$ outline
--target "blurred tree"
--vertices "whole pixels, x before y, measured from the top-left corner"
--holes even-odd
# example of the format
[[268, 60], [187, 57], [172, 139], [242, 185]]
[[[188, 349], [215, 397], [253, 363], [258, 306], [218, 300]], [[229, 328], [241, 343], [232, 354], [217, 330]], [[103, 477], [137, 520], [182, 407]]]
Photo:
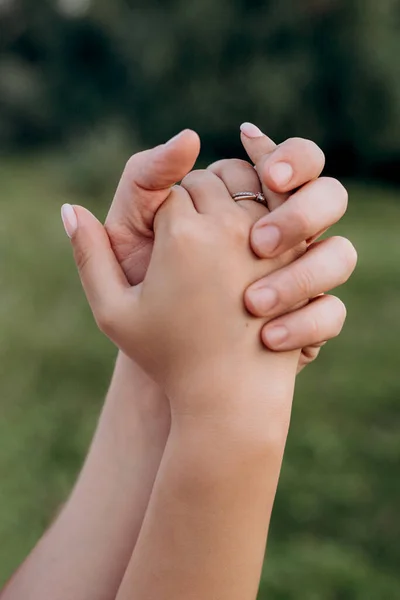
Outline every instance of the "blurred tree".
[[397, 33], [400, 17], [398, 0], [309, 0], [305, 2], [244, 0], [193, 0], [189, 3], [182, 0], [113, 1], [65, 0], [37, 2], [33, 0], [2, 0], [0, 7], [0, 140], [2, 145], [53, 142], [90, 131], [101, 121], [117, 117], [149, 144], [164, 139], [181, 127], [191, 126], [200, 132], [207, 148], [207, 158], [237, 154], [240, 150], [236, 133], [240, 120], [251, 120], [261, 125], [278, 140], [291, 135], [301, 135], [314, 138], [326, 149], [334, 169], [346, 174], [382, 173], [387, 176], [396, 176], [400, 158], [400, 115], [399, 38]]

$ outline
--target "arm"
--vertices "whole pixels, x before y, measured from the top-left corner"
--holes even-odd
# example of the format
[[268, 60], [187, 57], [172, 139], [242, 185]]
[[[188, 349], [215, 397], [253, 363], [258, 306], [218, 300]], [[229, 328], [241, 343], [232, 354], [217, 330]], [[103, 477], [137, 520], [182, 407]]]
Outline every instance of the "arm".
[[[228, 417], [221, 420], [182, 419], [174, 423], [139, 539], [117, 598], [119, 600], [146, 600], [152, 598], [167, 600], [217, 598], [221, 600], [250, 600], [256, 597], [264, 555], [269, 523], [281, 466], [287, 431], [293, 391], [294, 369], [281, 389], [266, 384], [265, 360], [248, 366], [240, 372], [240, 381], [221, 382], [221, 388], [234, 406], [243, 408], [231, 411]], [[222, 396], [214, 390], [203, 390], [208, 401], [219, 403]], [[271, 410], [271, 406], [279, 405], [279, 410]], [[198, 399], [188, 398], [190, 403]]]
[[75, 488], [59, 516], [22, 566], [0, 595], [2, 600], [51, 598], [55, 600], [109, 600], [114, 599], [136, 542], [168, 435], [170, 422], [169, 406], [163, 392], [129, 359], [120, 353], [107, 398], [90, 451]]
[[[172, 428], [140, 535], [119, 593], [119, 599], [178, 598], [253, 598], [257, 589], [271, 511], [279, 474], [289, 419], [298, 352], [275, 355], [262, 348], [259, 340], [260, 322], [245, 314], [242, 301], [243, 289], [263, 271], [276, 269], [277, 263], [257, 260], [249, 250], [250, 216], [225, 192], [220, 214], [203, 214], [217, 206], [222, 185], [219, 179], [210, 175], [214, 187], [196, 201], [196, 210], [188, 201], [182, 188], [174, 191], [169, 202], [158, 214], [155, 242], [151, 263], [143, 285], [131, 289], [122, 278], [101, 226], [88, 212], [75, 206], [78, 224], [72, 239], [84, 287], [100, 327], [130, 356], [134, 357], [165, 390], [171, 405]], [[197, 187], [199, 174], [193, 174], [190, 188]]]
[[[97, 547], [99, 534], [108, 531], [104, 519], [105, 509], [96, 497], [94, 504], [88, 493], [102, 488], [102, 476], [103, 464], [107, 469], [108, 482], [115, 481], [117, 487], [106, 486], [105, 499], [108, 507], [119, 506], [121, 473], [121, 465], [128, 473], [133, 464], [137, 464], [135, 448], [143, 449], [143, 471], [149, 466], [149, 479], [154, 478], [166, 438], [167, 425], [162, 425], [163, 418], [152, 420], [140, 410], [147, 395], [155, 399], [159, 394], [143, 383], [143, 373], [128, 360], [120, 358], [117, 369], [90, 455], [73, 494], [60, 516], [3, 593], [2, 598], [14, 598], [29, 587], [31, 598], [41, 597], [43, 589], [57, 580], [57, 597], [64, 598], [67, 591], [64, 578], [59, 574], [68, 572], [68, 577], [77, 598], [85, 596], [93, 581], [94, 597], [101, 587], [105, 598], [112, 594], [118, 574], [123, 574], [130, 553], [134, 545], [143, 512], [136, 512], [135, 497], [139, 493], [138, 506], [151, 491], [144, 486], [132, 485], [132, 498], [126, 502], [127, 514], [119, 514], [117, 525], [121, 533], [121, 539], [107, 545], [108, 554]], [[194, 133], [186, 132], [171, 143], [135, 156], [128, 164], [121, 181], [107, 223], [110, 239], [129, 281], [140, 281], [147, 267], [152, 245], [152, 222], [154, 213], [167, 196], [171, 184], [182, 177], [191, 167], [198, 153], [198, 141]], [[236, 161], [223, 161], [218, 163], [221, 179], [238, 183], [242, 181], [243, 190], [249, 188], [255, 171]], [[92, 565], [94, 556], [100, 571], [89, 569], [89, 582], [70, 578], [69, 567], [76, 547], [85, 548], [86, 565]], [[312, 343], [314, 334], [310, 329], [302, 335], [294, 335], [297, 325], [305, 322], [304, 318], [296, 318], [297, 313], [292, 313], [293, 329], [289, 330], [292, 348]], [[295, 174], [294, 184], [299, 185], [305, 180], [304, 168], [300, 160], [302, 152], [292, 153], [290, 146], [286, 158], [293, 166]], [[245, 147], [255, 162], [264, 154], [270, 151], [263, 140], [248, 140]], [[305, 198], [303, 206], [304, 218], [321, 215], [317, 225], [329, 226], [332, 221], [324, 220], [322, 207], [312, 206]], [[283, 240], [287, 240], [286, 247], [292, 245], [300, 213], [294, 209], [290, 218], [291, 230], [283, 230]], [[286, 280], [275, 281], [277, 291], [292, 288], [294, 298], [299, 291], [292, 286], [297, 280], [288, 273]], [[82, 520], [82, 513], [90, 515], [78, 536], [72, 520], [75, 515]], [[133, 440], [130, 434], [130, 419], [134, 428], [143, 423], [143, 435]], [[317, 160], [308, 154], [308, 166], [313, 165], [313, 170], [306, 176], [317, 177]], [[61, 549], [59, 543], [67, 529], [76, 533]], [[323, 327], [326, 316], [314, 310], [312, 318]], [[161, 405], [160, 412], [165, 414], [165, 396], [160, 403], [154, 401], [154, 411]], [[54, 573], [48, 569], [48, 557], [53, 563], [53, 556], [56, 562]], [[119, 440], [117, 449], [110, 442], [112, 438]], [[138, 387], [143, 391], [143, 398], [139, 398]], [[274, 163], [274, 152], [268, 161]], [[332, 276], [328, 287], [332, 287], [334, 280]], [[291, 325], [286, 317], [284, 324]], [[144, 450], [148, 442], [148, 451]]]
[[[122, 577], [137, 536], [144, 510], [167, 436], [169, 417], [165, 408], [165, 396], [149, 384], [142, 371], [122, 356], [118, 361], [117, 368], [91, 452], [74, 492], [59, 518], [1, 595], [8, 600], [19, 596], [22, 590], [30, 590], [30, 598], [42, 597], [49, 584], [54, 598], [62, 598], [71, 591], [66, 582], [72, 587], [76, 598], [88, 598], [89, 590], [93, 590], [93, 597], [108, 598], [113, 596], [118, 577]], [[167, 196], [170, 185], [188, 171], [198, 152], [198, 142], [192, 132], [186, 133], [169, 144], [138, 155], [128, 163], [107, 222], [108, 232], [113, 246], [129, 281], [140, 281], [147, 267], [152, 245], [152, 222], [154, 213]], [[237, 183], [241, 180], [243, 189], [250, 187], [254, 171], [236, 161], [223, 161], [217, 165], [221, 168], [220, 178]], [[299, 324], [307, 322], [304, 318], [296, 318], [297, 313], [292, 313], [293, 331], [289, 328], [291, 348], [313, 343], [314, 330], [307, 329], [302, 337], [293, 335]], [[85, 560], [78, 566], [89, 570], [88, 581], [71, 576], [69, 568], [77, 564], [73, 556], [76, 549], [85, 548]], [[286, 159], [293, 163], [296, 185], [300, 185], [305, 177], [300, 158], [303, 152], [291, 153], [290, 148]], [[312, 205], [304, 198], [303, 213], [305, 218], [320, 214], [319, 226], [327, 227], [332, 223], [322, 219], [323, 209]], [[291, 277], [290, 270], [285, 278], [275, 282], [277, 293], [292, 288], [294, 298], [298, 293], [293, 284], [304, 279]], [[259, 155], [269, 151], [260, 140], [247, 141], [246, 148], [254, 161], [259, 160]], [[283, 230], [283, 239], [291, 246], [300, 212], [294, 209], [290, 219], [291, 229]], [[109, 531], [110, 515], [117, 505], [120, 510], [123, 504], [128, 513], [119, 512], [106, 550], [104, 543]], [[314, 310], [310, 317], [323, 326], [328, 318]], [[312, 173], [306, 173], [311, 177], [317, 176], [315, 159], [309, 155], [308, 165], [314, 165]], [[130, 421], [135, 431], [141, 425], [139, 437], [133, 438], [130, 432]], [[84, 523], [78, 534], [73, 522], [75, 517]], [[136, 485], [148, 467], [146, 485]], [[106, 503], [102, 505], [99, 497], [90, 498], [101, 489]], [[64, 540], [66, 531], [73, 533], [61, 547], [59, 543]], [[150, 405], [155, 409], [152, 417], [147, 411]], [[105, 472], [108, 484], [115, 481], [115, 487], [105, 484]], [[48, 561], [56, 566], [53, 570], [48, 568]], [[121, 483], [128, 484], [121, 494]], [[117, 448], [111, 441], [115, 439], [119, 441]], [[139, 470], [133, 474], [133, 466], [138, 466]], [[329, 288], [335, 281], [332, 274]], [[122, 537], [113, 536], [119, 530]], [[274, 162], [273, 152], [268, 161]], [[286, 317], [283, 324], [291, 325]], [[140, 451], [142, 460], [136, 460]], [[97, 564], [98, 570], [91, 568]]]

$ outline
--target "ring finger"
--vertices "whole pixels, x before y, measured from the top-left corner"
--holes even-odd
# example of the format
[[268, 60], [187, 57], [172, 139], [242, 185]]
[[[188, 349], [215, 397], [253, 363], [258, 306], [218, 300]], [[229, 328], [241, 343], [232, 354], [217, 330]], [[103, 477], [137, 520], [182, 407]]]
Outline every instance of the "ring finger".
[[[224, 159], [216, 162], [209, 166], [208, 170], [215, 174], [224, 184], [232, 197], [236, 194], [242, 192], [250, 192], [256, 195], [262, 191], [260, 180], [253, 166], [248, 162], [237, 159]], [[268, 211], [267, 207], [248, 200], [240, 200], [236, 203], [247, 211], [251, 210], [251, 214], [254, 219], [262, 218]]]

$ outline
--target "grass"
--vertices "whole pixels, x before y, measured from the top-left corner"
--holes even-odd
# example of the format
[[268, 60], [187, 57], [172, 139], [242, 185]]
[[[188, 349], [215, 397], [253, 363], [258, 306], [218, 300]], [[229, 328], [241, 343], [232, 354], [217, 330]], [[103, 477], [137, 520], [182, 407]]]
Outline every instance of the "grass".
[[[360, 262], [353, 280], [338, 292], [349, 308], [348, 323], [341, 337], [324, 348], [320, 360], [300, 376], [287, 452], [275, 509], [260, 598], [308, 600], [394, 598], [400, 596], [398, 577], [400, 525], [398, 514], [400, 495], [398, 472], [400, 452], [400, 369], [398, 364], [400, 329], [400, 195], [397, 191], [350, 184], [351, 200], [348, 215], [334, 232], [350, 237], [359, 251]], [[1, 192], [0, 248], [2, 290], [0, 300], [0, 584], [7, 579], [41, 534], [70, 489], [83, 458], [105, 394], [115, 352], [111, 345], [96, 331], [81, 291], [58, 214], [62, 202], [82, 202], [103, 217], [114, 183], [111, 178], [96, 199], [79, 197], [80, 182], [67, 180], [65, 169], [60, 169], [57, 160], [36, 159], [4, 163], [0, 166]]]

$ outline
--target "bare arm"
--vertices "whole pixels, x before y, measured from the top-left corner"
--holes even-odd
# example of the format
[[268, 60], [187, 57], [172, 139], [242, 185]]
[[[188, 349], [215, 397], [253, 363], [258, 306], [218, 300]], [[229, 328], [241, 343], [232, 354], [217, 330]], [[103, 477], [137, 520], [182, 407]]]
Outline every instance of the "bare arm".
[[169, 200], [159, 212], [155, 226], [155, 244], [149, 269], [143, 284], [133, 288], [124, 280], [101, 224], [86, 210], [74, 206], [77, 224], [72, 240], [85, 291], [100, 328], [130, 356], [134, 357], [166, 391], [171, 407], [171, 430], [141, 531], [118, 595], [118, 600], [167, 600], [217, 598], [221, 600], [252, 600], [256, 596], [272, 507], [278, 480], [289, 421], [294, 382], [299, 352], [274, 354], [265, 350], [260, 341], [261, 323], [243, 311], [242, 291], [262, 272], [276, 268], [276, 263], [259, 261], [249, 250], [249, 236], [253, 213], [266, 209], [248, 202], [248, 209], [235, 204], [217, 177], [199, 171], [182, 183], [191, 189], [192, 197], [183, 186], [174, 188]]
[[[294, 367], [279, 390], [274, 385], [268, 386], [265, 364], [260, 363], [243, 368], [239, 382], [223, 383], [224, 391], [230, 398], [233, 408], [229, 417], [222, 419], [180, 419], [178, 423], [174, 422], [141, 533], [130, 564], [118, 595], [117, 600], [165, 600], [217, 598], [221, 600], [252, 600], [256, 598], [270, 519], [281, 466], [287, 431], [293, 390]], [[214, 399], [218, 403], [222, 397], [219, 393]]]
[[0, 595], [1, 600], [41, 600], [48, 597], [54, 600], [109, 600], [114, 599], [137, 539], [168, 435], [170, 423], [169, 404], [159, 389], [131, 360], [120, 354], [102, 415], [87, 459], [74, 490], [57, 519]]

